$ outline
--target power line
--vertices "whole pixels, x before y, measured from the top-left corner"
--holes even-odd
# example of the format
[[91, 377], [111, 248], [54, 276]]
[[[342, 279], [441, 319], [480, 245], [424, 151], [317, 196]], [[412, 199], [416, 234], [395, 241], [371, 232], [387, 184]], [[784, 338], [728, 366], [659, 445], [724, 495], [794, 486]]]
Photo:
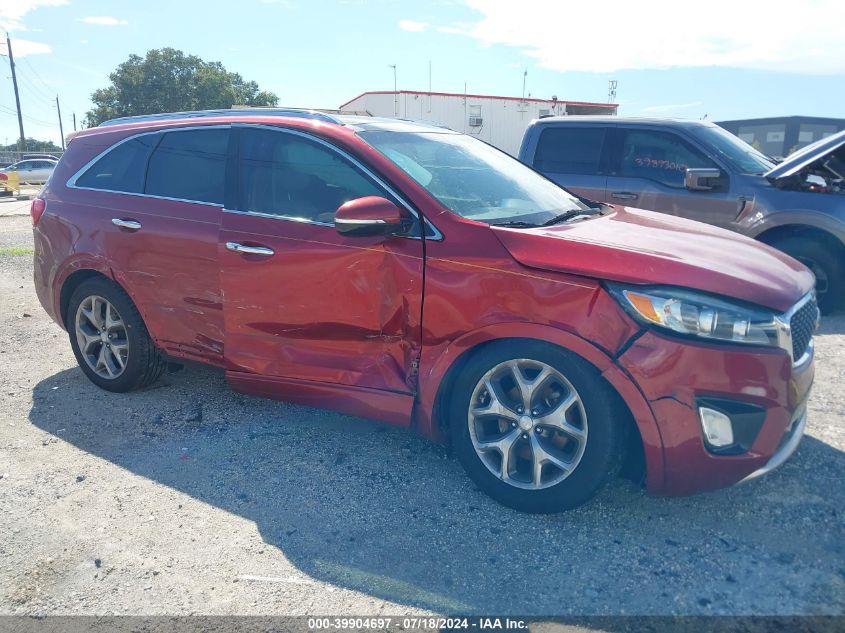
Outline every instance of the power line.
[[24, 63], [27, 65], [42, 86], [46, 89], [48, 93], [52, 93], [52, 88], [43, 80], [27, 58], [23, 58]]
[[31, 96], [47, 103], [52, 103], [54, 99], [48, 97], [35, 86], [33, 82], [24, 75], [19, 75], [18, 78], [22, 86], [25, 87]]

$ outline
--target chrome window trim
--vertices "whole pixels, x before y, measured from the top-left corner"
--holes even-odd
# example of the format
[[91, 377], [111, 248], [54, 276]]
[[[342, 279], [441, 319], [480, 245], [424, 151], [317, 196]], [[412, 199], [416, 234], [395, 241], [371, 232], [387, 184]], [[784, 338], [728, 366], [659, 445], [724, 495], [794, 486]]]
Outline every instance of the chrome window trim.
[[[813, 290], [805, 295], [784, 313], [776, 316], [774, 320], [777, 331], [778, 346], [786, 350], [789, 354], [792, 361], [793, 368], [801, 366], [807, 362], [813, 354], [814, 348], [813, 336], [812, 335], [807, 347], [800, 358], [794, 359], [792, 341], [791, 320], [795, 313], [801, 309], [804, 305], [815, 298], [815, 291]], [[816, 328], [818, 327], [820, 313], [817, 307]]]
[[[235, 122], [230, 127], [237, 128], [251, 129], [258, 128], [301, 137], [319, 144], [338, 154], [358, 168], [368, 177], [392, 196], [418, 221], [425, 224], [421, 228], [422, 236], [410, 236], [396, 235], [406, 239], [442, 241], [443, 235], [427, 218], [423, 217], [392, 187], [359, 160], [344, 150], [329, 142], [317, 136], [297, 130], [272, 125], [241, 123]], [[295, 216], [223, 208], [223, 212], [292, 221], [322, 226], [334, 227], [334, 223], [326, 223]], [[433, 235], [426, 236], [425, 226], [432, 230]]]
[[163, 128], [152, 131], [143, 132], [126, 137], [108, 147], [97, 155], [70, 177], [65, 186], [70, 189], [100, 192], [133, 196], [143, 198], [191, 203], [223, 209], [223, 204], [197, 200], [160, 196], [152, 194], [80, 186], [76, 184], [78, 179], [102, 158], [121, 145], [132, 140], [145, 136], [174, 132], [215, 129], [224, 129], [231, 130], [232, 124], [216, 124], [214, 125], [202, 125], [181, 127]]
[[222, 212], [233, 214], [258, 217], [286, 221], [290, 221], [305, 224], [309, 224], [333, 228], [335, 224], [331, 223], [322, 222], [305, 218], [293, 216], [283, 216], [276, 214], [262, 212], [244, 211], [233, 209], [229, 209], [224, 207]]

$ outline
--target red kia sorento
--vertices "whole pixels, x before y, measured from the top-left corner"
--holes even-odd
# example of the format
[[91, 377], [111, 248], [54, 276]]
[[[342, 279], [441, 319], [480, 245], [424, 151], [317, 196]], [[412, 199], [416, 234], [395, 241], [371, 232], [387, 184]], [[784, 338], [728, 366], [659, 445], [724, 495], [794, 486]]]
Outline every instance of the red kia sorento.
[[35, 241], [35, 287], [46, 312], [67, 331], [79, 365], [92, 382], [109, 391], [126, 392], [152, 384], [173, 361], [190, 360], [221, 367], [235, 391], [336, 410], [408, 427], [435, 441], [448, 441], [474, 483], [502, 503], [525, 511], [550, 512], [571, 508], [591, 498], [625, 464], [639, 464], [648, 491], [674, 495], [721, 488], [770, 471], [793, 454], [805, 429], [807, 396], [814, 376], [812, 336], [818, 321], [813, 276], [802, 264], [749, 238], [685, 219], [579, 199], [509, 156], [469, 136], [414, 122], [274, 109], [185, 113], [120, 119], [76, 134], [32, 210]]

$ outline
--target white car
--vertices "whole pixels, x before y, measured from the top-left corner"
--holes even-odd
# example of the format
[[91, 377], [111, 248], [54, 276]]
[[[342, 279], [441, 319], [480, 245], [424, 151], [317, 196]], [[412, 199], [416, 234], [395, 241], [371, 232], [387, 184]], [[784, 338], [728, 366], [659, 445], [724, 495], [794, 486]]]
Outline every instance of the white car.
[[57, 164], [57, 160], [41, 159], [26, 159], [18, 162], [1, 169], [0, 171], [8, 173], [13, 171], [17, 173], [19, 181], [21, 185], [41, 185], [45, 183], [52, 173]]

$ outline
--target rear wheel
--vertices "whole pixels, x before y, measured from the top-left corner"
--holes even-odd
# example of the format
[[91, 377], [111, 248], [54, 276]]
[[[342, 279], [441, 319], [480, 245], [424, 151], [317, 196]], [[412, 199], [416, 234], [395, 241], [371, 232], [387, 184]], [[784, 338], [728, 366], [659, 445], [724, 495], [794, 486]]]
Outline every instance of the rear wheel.
[[166, 362], [151, 340], [139, 312], [124, 290], [109, 280], [97, 278], [83, 282], [73, 293], [69, 302], [66, 323], [71, 345], [79, 365], [90, 380], [103, 389], [116, 392], [126, 392], [149, 385], [160, 377], [166, 367]]
[[485, 492], [503, 504], [523, 511], [545, 513], [556, 512], [575, 507], [589, 500], [619, 468], [625, 428], [615, 407], [615, 399], [594, 368], [577, 356], [535, 341], [511, 341], [491, 345], [472, 358], [457, 381], [449, 411], [452, 440], [459, 459], [472, 480]]
[[810, 269], [816, 277], [816, 291], [819, 308], [824, 313], [829, 313], [841, 306], [845, 291], [845, 270], [837, 252], [827, 244], [809, 237], [793, 236], [774, 241], [770, 245], [798, 260]]

